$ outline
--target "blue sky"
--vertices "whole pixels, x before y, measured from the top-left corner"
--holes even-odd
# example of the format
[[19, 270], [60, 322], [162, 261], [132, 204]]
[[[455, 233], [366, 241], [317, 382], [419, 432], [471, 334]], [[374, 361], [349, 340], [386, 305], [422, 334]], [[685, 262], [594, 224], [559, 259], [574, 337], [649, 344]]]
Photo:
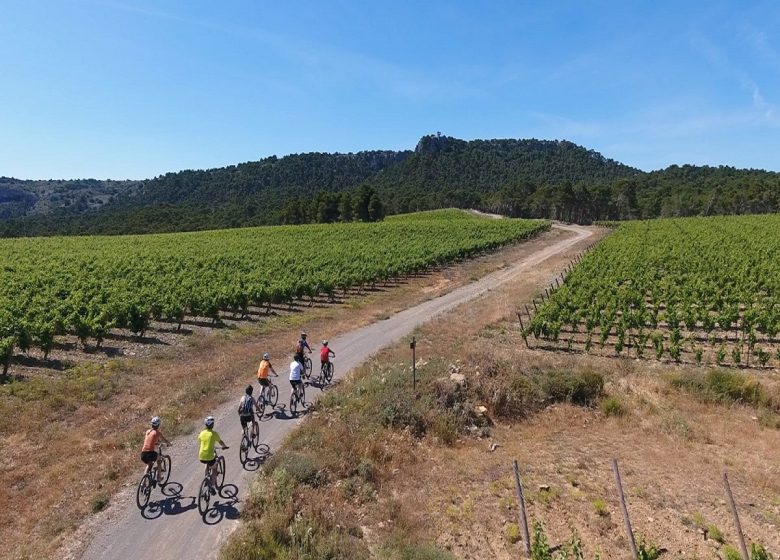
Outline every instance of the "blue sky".
[[0, 0], [0, 175], [28, 178], [143, 178], [181, 169], [214, 167], [288, 153], [413, 148], [421, 135], [438, 132], [462, 138], [519, 138], [568, 139], [645, 171], [685, 163], [780, 169], [780, 4], [773, 2], [561, 2], [351, 1], [309, 2], [118, 0]]

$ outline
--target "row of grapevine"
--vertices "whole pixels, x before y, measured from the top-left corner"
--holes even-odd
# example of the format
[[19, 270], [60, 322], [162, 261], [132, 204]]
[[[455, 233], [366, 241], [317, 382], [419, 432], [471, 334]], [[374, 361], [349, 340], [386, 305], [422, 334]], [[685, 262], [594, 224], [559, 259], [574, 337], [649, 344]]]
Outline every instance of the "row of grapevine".
[[577, 266], [534, 317], [525, 332], [539, 338], [585, 348], [611, 346], [618, 355], [633, 349], [638, 358], [647, 354], [679, 361], [687, 354], [692, 362], [743, 365], [766, 365], [776, 359], [779, 363], [780, 303], [780, 215], [671, 219], [624, 223]]
[[127, 329], [142, 336], [152, 319], [181, 322], [186, 315], [219, 320], [221, 311], [246, 312], [249, 307], [288, 302], [307, 295], [311, 297], [414, 272], [530, 236], [549, 227], [549, 222], [524, 220], [488, 220], [457, 211], [442, 211], [419, 216], [402, 216], [374, 224], [344, 224], [266, 227], [205, 232], [133, 236], [37, 238], [0, 240], [0, 361], [6, 369], [13, 351], [38, 347], [47, 355], [57, 335], [72, 333], [82, 340], [95, 339], [98, 345], [111, 329]]

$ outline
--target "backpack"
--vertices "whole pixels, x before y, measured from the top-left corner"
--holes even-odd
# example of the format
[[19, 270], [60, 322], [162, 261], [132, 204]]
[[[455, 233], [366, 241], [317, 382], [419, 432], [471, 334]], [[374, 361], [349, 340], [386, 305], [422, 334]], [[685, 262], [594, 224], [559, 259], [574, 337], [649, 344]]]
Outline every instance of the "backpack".
[[252, 400], [250, 396], [245, 396], [240, 400], [238, 411], [240, 415], [244, 416], [252, 414]]

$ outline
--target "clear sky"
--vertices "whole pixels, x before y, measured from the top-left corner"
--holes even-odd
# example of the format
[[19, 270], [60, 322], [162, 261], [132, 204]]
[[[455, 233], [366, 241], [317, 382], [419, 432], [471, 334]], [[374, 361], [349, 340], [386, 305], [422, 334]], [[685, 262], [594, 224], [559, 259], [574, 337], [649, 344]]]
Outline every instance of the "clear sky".
[[71, 0], [0, 0], [0, 175], [24, 178], [145, 178], [169, 171], [222, 166], [276, 154], [413, 148], [421, 135], [438, 132], [461, 138], [519, 138], [568, 139], [645, 171], [685, 163], [780, 169], [780, 2], [658, 1], [389, 1]]

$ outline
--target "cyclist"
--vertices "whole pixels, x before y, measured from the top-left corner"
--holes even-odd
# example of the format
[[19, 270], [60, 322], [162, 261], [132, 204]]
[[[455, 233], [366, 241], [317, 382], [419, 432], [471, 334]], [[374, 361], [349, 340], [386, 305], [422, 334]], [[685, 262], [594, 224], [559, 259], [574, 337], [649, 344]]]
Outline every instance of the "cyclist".
[[307, 334], [304, 332], [300, 332], [300, 337], [296, 344], [295, 351], [295, 360], [302, 364], [304, 363], [304, 351], [308, 350], [308, 353], [312, 353], [311, 347], [309, 345], [307, 341]]
[[330, 357], [335, 357], [335, 353], [328, 347], [328, 340], [322, 340], [322, 347], [320, 351], [321, 371], [324, 369], [325, 365], [330, 363], [329, 362]]
[[262, 398], [264, 402], [268, 402], [266, 396], [270, 384], [269, 377], [269, 370], [274, 376], [278, 376], [270, 361], [270, 353], [265, 352], [258, 368], [257, 374], [257, 378], [261, 388], [260, 398]]
[[289, 379], [293, 392], [299, 391], [300, 387], [302, 390], [302, 371], [303, 367], [297, 359], [293, 359], [293, 360], [290, 364], [290, 372]]
[[229, 448], [221, 439], [218, 433], [213, 430], [214, 424], [214, 419], [211, 415], [204, 420], [205, 427], [200, 433], [198, 437], [199, 443], [199, 459], [202, 464], [206, 465], [205, 470], [205, 476], [209, 477], [210, 481], [210, 490], [212, 494], [216, 494], [216, 469], [212, 468], [216, 461], [215, 446], [218, 442], [224, 451]]
[[252, 397], [253, 389], [252, 385], [248, 385], [245, 390], [245, 394], [240, 400], [238, 408], [239, 417], [243, 432], [246, 434], [248, 425], [254, 422], [255, 399]]
[[[161, 465], [158, 453], [156, 449], [160, 438], [166, 445], [171, 445], [170, 441], [165, 437], [159, 429], [161, 424], [161, 420], [158, 416], [154, 416], [151, 420], [151, 428], [146, 431], [141, 452], [141, 459], [147, 466], [146, 473], [150, 475], [152, 464], [157, 461], [157, 467], [159, 472]], [[152, 484], [157, 484], [155, 479]]]

